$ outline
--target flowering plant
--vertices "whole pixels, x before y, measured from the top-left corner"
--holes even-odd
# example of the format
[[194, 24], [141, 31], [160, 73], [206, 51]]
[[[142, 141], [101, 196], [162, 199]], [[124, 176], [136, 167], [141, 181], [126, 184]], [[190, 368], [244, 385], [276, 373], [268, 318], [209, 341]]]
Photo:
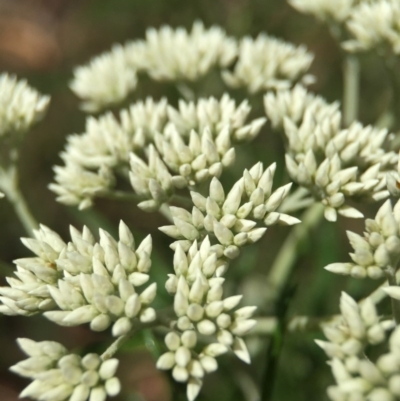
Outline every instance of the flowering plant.
[[[54, 181], [48, 186], [60, 203], [83, 210], [95, 207], [96, 199], [105, 198], [133, 202], [145, 213], [160, 213], [168, 223], [158, 227], [171, 241], [170, 269], [163, 279], [168, 296], [165, 308], [159, 308], [157, 282], [152, 274], [153, 238], [149, 233], [139, 244], [134, 237], [135, 222], [119, 221], [118, 236], [100, 228], [98, 236], [87, 227], [72, 227], [67, 241], [50, 228], [35, 221], [19, 189], [17, 162], [21, 142], [29, 128], [44, 117], [50, 99], [8, 73], [0, 75], [0, 194], [13, 205], [29, 236], [21, 241], [34, 255], [15, 260], [15, 272], [0, 289], [0, 312], [5, 315], [42, 316], [60, 326], [88, 325], [91, 331], [108, 333], [110, 340], [101, 353], [73, 354], [58, 342], [20, 338], [17, 343], [28, 358], [11, 367], [12, 371], [33, 381], [20, 394], [38, 401], [103, 401], [118, 394], [122, 387], [117, 377], [118, 351], [136, 333], [148, 330], [161, 350], [154, 361], [159, 370], [171, 371], [173, 381], [184, 384], [188, 401], [196, 399], [202, 390], [205, 376], [217, 370], [220, 355], [231, 353], [248, 365], [259, 349], [246, 346], [246, 334], [270, 336], [315, 327], [327, 338], [315, 340], [328, 357], [335, 383], [326, 390], [331, 401], [391, 401], [400, 399], [400, 289], [396, 279], [400, 258], [400, 202], [388, 199], [400, 197], [400, 165], [395, 134], [382, 124], [364, 125], [358, 120], [359, 52], [374, 51], [392, 66], [399, 52], [398, 1], [342, 1], [337, 5], [325, 0], [292, 0], [288, 3], [301, 12], [311, 14], [327, 25], [343, 50], [345, 70], [343, 103], [331, 103], [308, 88], [319, 78], [309, 72], [314, 56], [304, 45], [297, 46], [263, 33], [254, 38], [234, 39], [221, 28], [196, 22], [191, 29], [165, 27], [147, 30], [145, 38], [118, 45], [75, 70], [70, 88], [81, 100], [81, 108], [88, 113], [84, 133], [70, 135], [61, 154], [62, 164], [54, 167]], [[363, 236], [348, 230], [347, 235], [353, 250], [350, 261], [330, 263], [325, 268], [329, 272], [359, 279], [378, 280], [378, 286], [358, 302], [343, 291], [336, 316], [317, 319], [307, 316], [287, 317], [284, 305], [290, 295], [289, 281], [295, 266], [297, 246], [322, 219], [335, 223], [339, 216], [351, 219], [364, 219], [363, 203], [379, 203], [375, 219], [366, 218]], [[273, 232], [279, 224], [290, 230], [267, 273], [265, 298], [274, 313], [264, 316], [261, 301], [254, 307], [232, 283], [231, 267], [236, 259], [256, 248], [268, 229]], [[263, 161], [247, 166], [232, 185], [225, 182], [223, 174], [233, 168], [237, 155], [267, 128], [282, 136], [285, 146], [286, 179], [275, 179], [283, 159], [264, 167]], [[182, 96], [177, 105], [165, 98], [139, 100], [116, 112], [115, 108], [137, 89], [145, 75], [151, 80], [171, 82]], [[193, 83], [215, 71], [226, 87], [219, 96], [198, 96]], [[379, 312], [379, 301], [389, 296], [393, 305], [388, 315]], [[270, 388], [262, 383], [256, 399], [270, 400]], [[244, 100], [236, 101], [236, 90], [246, 94]]]

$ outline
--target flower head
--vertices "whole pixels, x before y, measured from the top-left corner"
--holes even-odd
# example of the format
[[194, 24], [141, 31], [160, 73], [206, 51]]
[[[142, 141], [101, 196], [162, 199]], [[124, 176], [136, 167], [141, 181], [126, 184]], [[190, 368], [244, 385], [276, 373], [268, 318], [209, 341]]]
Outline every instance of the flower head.
[[8, 134], [17, 133], [22, 133], [26, 131], [36, 122], [42, 119], [47, 109], [51, 97], [42, 95], [34, 89], [29, 86], [25, 80], [18, 80], [15, 76], [4, 73], [0, 75], [0, 138]]

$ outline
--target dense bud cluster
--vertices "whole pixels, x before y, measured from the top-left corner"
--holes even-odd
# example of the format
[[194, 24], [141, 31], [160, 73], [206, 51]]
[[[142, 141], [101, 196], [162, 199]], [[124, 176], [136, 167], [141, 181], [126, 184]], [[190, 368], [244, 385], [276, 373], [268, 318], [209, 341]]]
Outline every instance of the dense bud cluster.
[[380, 401], [395, 401], [400, 399], [400, 329], [398, 326], [391, 335], [389, 342], [389, 351], [377, 358], [375, 363], [362, 354], [353, 361], [350, 369], [344, 362], [337, 358], [333, 359], [330, 364], [337, 385], [328, 387], [328, 396], [333, 401], [348, 401], [357, 400]]
[[384, 56], [387, 51], [396, 55], [400, 54], [400, 3], [396, 0], [377, 0], [379, 1], [368, 2], [364, 1], [354, 8], [350, 18], [347, 22], [347, 27], [349, 31], [354, 38], [344, 42], [343, 47], [348, 51], [353, 52], [364, 51], [373, 49]]
[[276, 91], [277, 92], [269, 91], [264, 97], [264, 104], [265, 112], [273, 128], [283, 130], [285, 119], [288, 119], [297, 126], [300, 126], [306, 113], [312, 114], [316, 120], [323, 120], [327, 117], [335, 115], [340, 107], [337, 101], [329, 105], [324, 98], [309, 92], [302, 84], [297, 84], [294, 88]]
[[174, 225], [160, 227], [161, 231], [178, 240], [172, 245], [173, 249], [179, 244], [186, 252], [195, 240], [201, 241], [206, 235], [213, 234], [218, 242], [213, 248], [219, 257], [226, 256], [229, 260], [239, 256], [239, 248], [247, 244], [251, 244], [259, 240], [266, 231], [265, 227], [257, 227], [257, 223], [261, 222], [263, 226], [268, 226], [276, 224], [291, 225], [301, 222], [296, 218], [276, 211], [290, 191], [291, 183], [272, 191], [273, 179], [276, 167], [275, 163], [264, 170], [262, 163], [258, 163], [249, 170], [245, 170], [242, 178], [236, 182], [226, 196], [222, 185], [217, 178], [213, 178], [210, 185], [209, 195], [207, 198], [196, 192], [191, 193], [194, 206], [191, 213], [183, 208], [171, 208]]
[[393, 269], [397, 265], [400, 258], [400, 201], [392, 208], [391, 203], [388, 199], [380, 208], [377, 213], [375, 219], [366, 219], [364, 237], [349, 231], [347, 233], [350, 243], [355, 251], [350, 254], [353, 262], [349, 263], [334, 263], [324, 267], [329, 271], [339, 274], [350, 275], [357, 278], [369, 277], [374, 279], [378, 279], [384, 276], [386, 272]]
[[139, 294], [135, 289], [146, 283], [149, 279], [148, 273], [151, 265], [150, 257], [152, 245], [150, 235], [135, 249], [133, 236], [125, 224], [121, 221], [119, 241], [114, 240], [107, 232], [100, 230], [100, 241], [96, 242], [89, 230], [85, 226], [82, 233], [71, 227], [71, 241], [67, 244], [54, 232], [44, 226], [35, 232], [35, 239], [25, 238], [22, 243], [37, 255], [32, 258], [25, 258], [16, 260], [17, 269], [16, 274], [17, 278], [8, 278], [9, 287], [0, 287], [1, 300], [0, 311], [5, 314], [15, 315], [15, 314], [26, 315], [41, 312], [49, 319], [61, 325], [72, 326], [89, 323], [92, 330], [101, 331], [112, 325], [113, 336], [119, 336], [129, 331], [135, 319], [145, 323], [155, 320], [155, 311], [148, 306], [156, 296], [156, 284], [152, 284]]
[[328, 357], [341, 360], [350, 372], [357, 370], [358, 364], [358, 358], [364, 354], [365, 349], [368, 344], [378, 344], [384, 341], [386, 337], [385, 331], [394, 327], [392, 320], [381, 321], [373, 302], [368, 298], [358, 304], [347, 294], [343, 292], [340, 301], [340, 307], [341, 315], [335, 318], [330, 322], [322, 326], [323, 332], [329, 341], [316, 340], [317, 344], [324, 350]]
[[251, 109], [247, 102], [242, 102], [238, 107], [228, 95], [224, 95], [219, 101], [214, 98], [200, 99], [196, 102], [180, 102], [177, 110], [164, 100], [157, 102], [150, 99], [134, 104], [128, 109], [120, 111], [119, 120], [111, 114], [106, 114], [97, 119], [90, 117], [87, 121], [85, 134], [69, 136], [66, 149], [61, 155], [66, 166], [55, 166], [55, 183], [50, 184], [50, 189], [58, 195], [57, 200], [68, 205], [78, 205], [82, 209], [92, 206], [94, 197], [112, 192], [118, 177], [125, 178], [128, 174], [134, 191], [141, 199], [139, 205], [143, 210], [152, 211], [157, 209], [172, 196], [176, 188], [190, 187], [211, 177], [219, 177], [224, 167], [231, 166], [235, 157], [234, 143], [252, 140], [260, 131], [266, 119], [262, 117], [246, 122]]
[[353, 10], [353, 8], [356, 4], [358, 0], [341, 0], [333, 2], [329, 0], [288, 0], [289, 4], [299, 11], [303, 13], [312, 15], [316, 18], [322, 21], [329, 22], [333, 21], [341, 23], [347, 19], [350, 15]]
[[347, 217], [359, 218], [363, 215], [354, 208], [347, 205], [347, 200], [352, 198], [370, 201], [377, 201], [387, 198], [389, 194], [386, 188], [386, 178], [387, 172], [394, 172], [394, 167], [398, 162], [398, 155], [394, 152], [385, 150], [384, 143], [388, 136], [388, 131], [370, 126], [363, 127], [359, 122], [354, 122], [347, 128], [341, 129], [342, 116], [336, 104], [328, 105], [321, 98], [308, 95], [302, 87], [296, 87], [292, 90], [276, 94], [267, 94], [264, 100], [267, 115], [271, 117], [273, 126], [277, 128], [283, 128], [287, 141], [286, 165], [291, 178], [298, 184], [309, 191], [312, 196], [323, 203], [325, 207], [325, 217], [331, 221], [337, 220], [337, 213]]
[[223, 71], [222, 76], [224, 80], [229, 86], [236, 87], [244, 87], [251, 93], [259, 92], [268, 89], [285, 89], [291, 86], [293, 82], [297, 81], [303, 78], [307, 81], [313, 80], [310, 76], [304, 77], [309, 68], [313, 59], [313, 55], [308, 52], [304, 46], [297, 47], [293, 45], [265, 34], [261, 34], [255, 39], [248, 37], [243, 38], [239, 43], [238, 58], [232, 72], [227, 70]]
[[[196, 397], [202, 385], [202, 379], [204, 375], [217, 369], [216, 357], [231, 350], [246, 363], [250, 363], [250, 357], [242, 337], [254, 327], [256, 321], [250, 318], [257, 307], [245, 307], [235, 309], [243, 296], [239, 295], [223, 298], [223, 286], [224, 279], [222, 275], [226, 272], [227, 264], [223, 259], [218, 259], [217, 253], [213, 249], [207, 236], [199, 246], [195, 240], [186, 254], [180, 245], [176, 246], [174, 258], [174, 274], [170, 274], [166, 286], [167, 291], [174, 295], [174, 309], [177, 319], [173, 324], [174, 329], [166, 336], [165, 341], [168, 351], [159, 358], [157, 365], [160, 369], [172, 369], [173, 378], [180, 382], [188, 382], [187, 395], [190, 401]], [[200, 345], [199, 341], [205, 338], [208, 345]]]
[[47, 109], [51, 97], [42, 95], [27, 84], [26, 80], [17, 80], [15, 76], [4, 73], [0, 75], [0, 138], [8, 134], [12, 134], [23, 133], [29, 129], [34, 123], [42, 119]]
[[102, 360], [99, 355], [92, 353], [82, 357], [76, 354], [69, 354], [65, 348], [59, 343], [50, 341], [37, 342], [24, 338], [20, 338], [17, 343], [29, 358], [11, 367], [12, 371], [22, 376], [34, 380], [20, 394], [21, 398], [28, 397], [40, 401], [105, 401], [108, 396], [116, 396], [120, 391], [120, 381], [114, 376], [118, 366], [118, 359]]

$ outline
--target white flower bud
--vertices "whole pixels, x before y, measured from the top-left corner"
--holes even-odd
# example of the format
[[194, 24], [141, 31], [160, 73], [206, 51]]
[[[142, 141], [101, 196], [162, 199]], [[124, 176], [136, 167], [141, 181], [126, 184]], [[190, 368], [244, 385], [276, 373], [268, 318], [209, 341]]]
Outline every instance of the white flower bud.
[[197, 336], [195, 331], [193, 330], [187, 330], [185, 331], [184, 331], [181, 337], [181, 341], [184, 346], [188, 348], [194, 348], [197, 342]]
[[152, 322], [156, 320], [156, 313], [154, 309], [152, 308], [145, 308], [140, 314], [140, 321], [143, 323], [147, 323]]
[[197, 328], [200, 333], [204, 335], [211, 335], [215, 333], [216, 331], [216, 327], [214, 323], [211, 321], [206, 319], [201, 321], [197, 324]]
[[218, 366], [216, 359], [213, 357], [208, 355], [204, 355], [200, 357], [200, 362], [203, 368], [207, 373], [211, 373], [217, 370]]
[[114, 377], [109, 379], [105, 382], [105, 390], [108, 396], [113, 397], [119, 394], [121, 390], [121, 384], [118, 378]]
[[191, 359], [191, 354], [188, 348], [184, 347], [185, 346], [181, 346], [176, 350], [175, 355], [175, 361], [178, 366], [185, 367], [188, 365]]
[[118, 337], [128, 333], [131, 329], [132, 328], [132, 324], [130, 320], [126, 317], [121, 317], [121, 318], [117, 320], [114, 324], [112, 328], [112, 333], [114, 337]]
[[186, 369], [183, 367], [179, 366], [175, 366], [173, 369], [172, 374], [173, 378], [178, 382], [185, 382], [188, 380], [189, 376], [187, 369]]
[[167, 370], [172, 369], [175, 365], [175, 353], [173, 352], [168, 352], [163, 354], [162, 354], [157, 361], [156, 366], [158, 369], [163, 370]]
[[196, 303], [193, 303], [188, 306], [186, 313], [190, 320], [196, 322], [201, 320], [204, 314], [204, 310], [202, 306]]
[[90, 328], [94, 331], [103, 331], [107, 329], [110, 325], [111, 323], [111, 319], [109, 315], [107, 314], [101, 314], [97, 316], [90, 322]]
[[175, 332], [170, 332], [166, 335], [165, 339], [165, 343], [167, 347], [170, 351], [176, 351], [180, 345], [180, 339], [179, 335]]

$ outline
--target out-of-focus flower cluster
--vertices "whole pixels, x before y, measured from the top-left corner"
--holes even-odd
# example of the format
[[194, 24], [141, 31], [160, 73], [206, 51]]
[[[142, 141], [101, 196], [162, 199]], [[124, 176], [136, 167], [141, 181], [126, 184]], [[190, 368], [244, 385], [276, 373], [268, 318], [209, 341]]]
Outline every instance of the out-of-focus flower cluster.
[[103, 362], [98, 354], [91, 353], [82, 357], [76, 354], [70, 354], [61, 344], [51, 341], [36, 342], [25, 338], [20, 338], [17, 343], [29, 358], [11, 367], [12, 371], [22, 376], [34, 380], [20, 394], [21, 398], [28, 397], [40, 401], [87, 401], [105, 401], [108, 396], [116, 396], [120, 391], [120, 381], [114, 376], [118, 366], [118, 359], [109, 359]]
[[310, 76], [304, 77], [312, 62], [313, 57], [304, 46], [295, 46], [291, 44], [264, 34], [261, 34], [255, 39], [247, 37], [240, 41], [238, 54], [238, 59], [232, 72], [225, 70], [222, 74], [224, 80], [229, 86], [236, 87], [245, 87], [251, 93], [258, 92], [269, 89], [285, 89], [291, 87], [293, 83], [303, 78], [307, 81], [311, 78]]
[[350, 255], [353, 262], [345, 263], [334, 263], [324, 267], [329, 271], [339, 274], [350, 275], [357, 278], [369, 277], [374, 279], [378, 279], [384, 276], [386, 272], [396, 267], [400, 258], [400, 201], [392, 208], [390, 200], [387, 200], [380, 208], [376, 215], [375, 219], [366, 219], [364, 237], [349, 231], [347, 233], [350, 243], [354, 250]]
[[[220, 181], [215, 177], [211, 182], [208, 197], [204, 197], [200, 193], [192, 191], [191, 195], [194, 206], [191, 213], [183, 208], [171, 208], [174, 225], [161, 227], [160, 230], [179, 241], [172, 244], [173, 249], [179, 244], [186, 252], [194, 241], [201, 241], [208, 235], [212, 235], [218, 242], [212, 247], [219, 257], [225, 257], [229, 259], [234, 259], [239, 255], [240, 247], [257, 242], [262, 237], [266, 230], [265, 226], [270, 226], [275, 224], [292, 225], [301, 222], [296, 218], [286, 214], [277, 212], [278, 208], [289, 193], [291, 183], [272, 191], [273, 181], [276, 166], [273, 164], [264, 171], [262, 163], [258, 163], [249, 170], [245, 170], [242, 178], [236, 182], [230, 191], [226, 194]], [[259, 222], [263, 227], [257, 226]]]
[[262, 117], [246, 122], [251, 109], [246, 100], [238, 106], [227, 94], [219, 100], [212, 98], [199, 100], [195, 103], [181, 101], [177, 110], [164, 100], [158, 102], [148, 99], [144, 102], [139, 102], [120, 112], [120, 118], [116, 119], [112, 114], [107, 114], [97, 119], [90, 117], [87, 122], [85, 134], [79, 135], [70, 135], [66, 149], [61, 156], [66, 166], [55, 166], [56, 182], [49, 187], [57, 194], [60, 202], [72, 205], [78, 205], [81, 209], [91, 206], [94, 197], [112, 191], [117, 175], [124, 177], [129, 175], [132, 186], [141, 201], [138, 206], [145, 210], [154, 210], [171, 197], [176, 188], [190, 187], [200, 183], [211, 177], [219, 177], [224, 167], [230, 166], [234, 161], [236, 155], [232, 144], [251, 140], [258, 134], [266, 119]]
[[356, 357], [350, 367], [343, 361], [337, 358], [333, 358], [330, 364], [337, 385], [328, 387], [328, 396], [333, 401], [348, 401], [357, 400], [380, 401], [395, 401], [400, 399], [400, 329], [398, 326], [390, 336], [389, 343], [389, 351], [378, 357], [375, 362], [362, 355]]
[[357, 371], [358, 358], [363, 355], [366, 347], [369, 344], [373, 345], [381, 343], [386, 339], [386, 331], [394, 326], [393, 320], [384, 320], [383, 322], [378, 314], [375, 306], [369, 297], [359, 304], [347, 294], [343, 292], [340, 301], [340, 308], [341, 314], [328, 323], [321, 326], [328, 341], [316, 340], [317, 344], [323, 349], [327, 356], [333, 359], [340, 359], [349, 371]]
[[346, 20], [350, 15], [354, 6], [355, 6], [358, 0], [341, 0], [333, 2], [329, 0], [288, 0], [289, 4], [299, 11], [303, 13], [312, 15], [316, 18], [322, 21], [329, 22], [333, 21], [338, 22], [342, 22]]
[[392, 151], [386, 151], [384, 143], [388, 136], [388, 131], [370, 126], [363, 127], [359, 122], [354, 122], [348, 128], [342, 129], [341, 124], [342, 117], [337, 104], [329, 105], [319, 97], [308, 94], [305, 89], [298, 86], [291, 90], [267, 94], [264, 99], [266, 113], [275, 128], [283, 129], [286, 139], [286, 165], [291, 178], [298, 184], [307, 189], [313, 198], [322, 202], [325, 207], [325, 217], [331, 221], [335, 221], [338, 213], [344, 216], [356, 218], [363, 216], [360, 212], [346, 203], [349, 198], [366, 201], [378, 201], [389, 196], [386, 186], [386, 172], [393, 172], [398, 162], [398, 155]]
[[42, 119], [47, 109], [51, 97], [42, 95], [27, 84], [26, 80], [18, 80], [15, 76], [4, 73], [0, 75], [0, 138], [5, 135], [23, 133], [29, 129], [34, 123]]
[[34, 232], [36, 238], [24, 238], [22, 243], [37, 256], [16, 260], [16, 278], [6, 278], [9, 286], [0, 288], [0, 312], [9, 315], [21, 315], [28, 316], [39, 312], [58, 324], [66, 326], [73, 326], [88, 323], [93, 331], [103, 331], [112, 325], [112, 332], [115, 337], [128, 333], [136, 320], [145, 323], [154, 321], [156, 317], [154, 309], [148, 306], [156, 296], [156, 283], [151, 284], [139, 294], [136, 289], [149, 281], [150, 258], [152, 246], [151, 237], [147, 236], [136, 249], [133, 237], [127, 226], [121, 221], [119, 228], [119, 242], [112, 238], [107, 232], [100, 230], [100, 241], [96, 242], [90, 231], [85, 226], [81, 233], [71, 226], [71, 242], [66, 243], [54, 232], [44, 226]]
[[172, 369], [172, 377], [179, 382], [187, 382], [187, 396], [190, 401], [195, 399], [201, 388], [204, 375], [216, 370], [218, 366], [216, 357], [231, 350], [246, 363], [250, 363], [250, 357], [242, 337], [252, 329], [256, 322], [251, 317], [256, 308], [250, 306], [235, 309], [243, 296], [239, 295], [223, 298], [223, 276], [227, 268], [227, 263], [218, 257], [207, 236], [200, 245], [195, 240], [186, 254], [179, 244], [176, 246], [174, 258], [174, 274], [170, 274], [166, 286], [167, 291], [174, 296], [174, 309], [177, 319], [172, 325], [172, 329], [165, 338], [165, 343], [168, 351], [161, 356], [157, 363], [158, 368], [167, 370]]
[[363, 2], [353, 9], [351, 16], [347, 23], [347, 27], [354, 39], [347, 40], [343, 45], [346, 50], [353, 52], [375, 49], [381, 54], [389, 53], [400, 54], [400, 3], [396, 0], [377, 0], [379, 1]]
[[[112, 50], [95, 58], [87, 65], [76, 68], [71, 88], [83, 101], [83, 108], [88, 112], [96, 111], [119, 102], [126, 98], [135, 89], [137, 82], [137, 72], [145, 72], [153, 79], [163, 81], [196, 81], [214, 68], [223, 69], [222, 75], [226, 83], [231, 86], [245, 86], [251, 92], [256, 92], [264, 89], [288, 87], [292, 82], [302, 79], [311, 64], [313, 57], [304, 46], [297, 47], [278, 39], [262, 34], [255, 39], [246, 38], [239, 42], [229, 36], [220, 28], [215, 26], [206, 29], [202, 23], [195, 22], [190, 32], [181, 27], [174, 30], [168, 26], [164, 26], [157, 30], [153, 28], [147, 30], [145, 39], [133, 41], [121, 46], [114, 46]], [[234, 72], [230, 72], [224, 68], [231, 66], [235, 61]]]

